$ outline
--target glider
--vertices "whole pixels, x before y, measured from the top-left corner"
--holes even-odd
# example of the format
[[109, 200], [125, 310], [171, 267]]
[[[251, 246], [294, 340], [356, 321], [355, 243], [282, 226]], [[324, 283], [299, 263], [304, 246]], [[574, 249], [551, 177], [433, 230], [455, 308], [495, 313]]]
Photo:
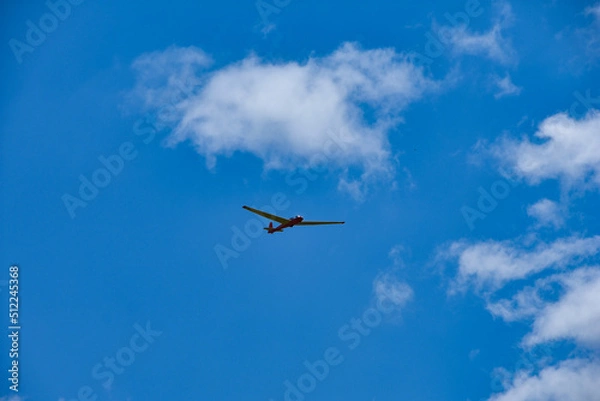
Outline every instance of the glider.
[[299, 215], [292, 217], [288, 219], [267, 213], [247, 206], [243, 206], [243, 208], [280, 224], [276, 227], [273, 226], [273, 222], [270, 222], [269, 226], [264, 228], [270, 234], [277, 232], [282, 232], [283, 229], [292, 227], [296, 225], [300, 226], [317, 225], [345, 224], [344, 222], [328, 221], [304, 221], [303, 217]]

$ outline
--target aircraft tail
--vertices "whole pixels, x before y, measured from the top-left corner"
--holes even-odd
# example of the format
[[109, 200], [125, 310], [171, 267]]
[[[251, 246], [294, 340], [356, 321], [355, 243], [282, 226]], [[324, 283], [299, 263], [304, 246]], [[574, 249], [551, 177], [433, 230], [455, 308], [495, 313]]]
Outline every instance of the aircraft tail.
[[264, 227], [263, 229], [268, 231], [268, 233], [272, 233], [273, 228], [273, 224], [274, 223], [270, 222], [268, 227]]

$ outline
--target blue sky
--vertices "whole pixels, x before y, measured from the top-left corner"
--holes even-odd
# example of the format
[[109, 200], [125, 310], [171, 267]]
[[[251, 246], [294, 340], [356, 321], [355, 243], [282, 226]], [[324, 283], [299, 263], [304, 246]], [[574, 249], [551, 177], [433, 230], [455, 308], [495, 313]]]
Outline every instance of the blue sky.
[[[51, 2], [3, 3], [1, 31], [3, 91], [0, 100], [2, 209], [2, 302], [8, 309], [8, 268], [19, 265], [20, 312], [19, 393], [10, 390], [5, 378], [0, 400], [308, 400], [506, 401], [539, 400], [599, 401], [600, 348], [600, 221], [598, 217], [600, 178], [600, 4], [592, 1], [533, 1], [355, 2], [276, 1], [252, 2]], [[345, 226], [297, 227], [270, 236], [259, 229], [269, 222], [240, 208], [244, 205], [270, 209], [285, 217], [301, 214], [307, 219], [345, 220]], [[9, 369], [9, 343], [3, 340], [3, 366]]]

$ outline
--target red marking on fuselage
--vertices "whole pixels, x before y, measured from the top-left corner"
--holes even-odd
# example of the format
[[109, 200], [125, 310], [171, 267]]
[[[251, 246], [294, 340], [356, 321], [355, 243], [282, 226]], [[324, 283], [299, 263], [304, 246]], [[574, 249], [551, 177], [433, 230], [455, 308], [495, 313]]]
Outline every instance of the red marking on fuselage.
[[297, 224], [303, 221], [303, 217], [301, 216], [296, 216], [292, 218], [287, 222], [283, 223], [276, 227], [270, 228], [268, 229], [268, 233], [271, 234], [278, 231], [283, 231], [283, 229], [292, 227]]

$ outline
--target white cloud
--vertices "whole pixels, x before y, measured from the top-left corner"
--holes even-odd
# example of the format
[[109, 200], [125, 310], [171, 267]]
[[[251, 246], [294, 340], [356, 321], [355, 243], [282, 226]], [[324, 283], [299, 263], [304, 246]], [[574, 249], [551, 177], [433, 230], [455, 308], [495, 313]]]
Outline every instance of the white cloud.
[[[585, 238], [572, 237], [556, 240], [551, 243], [526, 244], [516, 241], [489, 241], [475, 244], [455, 243], [441, 256], [458, 258], [459, 270], [456, 281], [458, 287], [473, 284], [476, 288], [492, 289], [485, 296], [488, 311], [494, 316], [509, 322], [520, 320], [531, 321], [531, 328], [521, 341], [522, 348], [534, 350], [556, 341], [571, 341], [578, 345], [580, 351], [591, 350], [591, 356], [600, 345], [600, 266], [586, 266], [571, 270], [566, 269], [581, 263], [584, 258], [597, 257], [600, 246], [600, 236]], [[488, 401], [596, 401], [600, 400], [597, 384], [600, 380], [600, 365], [597, 360], [571, 359], [554, 366], [546, 366], [550, 360], [546, 357], [527, 361], [527, 369], [511, 374], [504, 368], [495, 369], [503, 375], [504, 391], [490, 397]], [[534, 285], [523, 288], [509, 298], [491, 301], [499, 295], [513, 292], [516, 285], [513, 280], [528, 277], [544, 269], [563, 268], [562, 272], [546, 276], [535, 281]]]
[[600, 247], [600, 236], [586, 238], [572, 237], [557, 240], [550, 244], [540, 243], [532, 248], [516, 241], [489, 241], [470, 244], [464, 241], [455, 242], [438, 254], [438, 260], [458, 260], [458, 274], [450, 291], [463, 290], [471, 284], [478, 290], [496, 290], [510, 281], [522, 279], [549, 268], [562, 268], [575, 260], [595, 255]]
[[580, 344], [590, 346], [600, 346], [600, 268], [581, 268], [572, 273], [561, 275], [555, 278], [565, 288], [565, 293], [558, 301], [548, 304], [536, 314], [532, 333], [526, 336], [523, 342], [527, 345], [534, 345], [549, 341], [567, 339], [574, 340]]
[[373, 289], [376, 300], [382, 302], [386, 300], [390, 300], [399, 308], [405, 305], [413, 296], [413, 289], [407, 284], [398, 280], [391, 272], [382, 272], [374, 280], [373, 285]]
[[[585, 260], [598, 260], [600, 245], [600, 236], [559, 238], [551, 242], [540, 242], [534, 234], [519, 239], [506, 241], [488, 241], [472, 243], [461, 241], [455, 242], [439, 254], [437, 258], [457, 261], [458, 271], [450, 291], [463, 290], [471, 287], [482, 294], [489, 313], [508, 322], [523, 321], [530, 323], [530, 330], [521, 340], [521, 348], [532, 349], [563, 341], [575, 344], [577, 351], [596, 356], [600, 343], [600, 266], [581, 266]], [[493, 151], [504, 163], [509, 173], [534, 185], [548, 179], [558, 179], [564, 190], [598, 189], [600, 184], [600, 114], [594, 110], [581, 119], [574, 119], [562, 113], [549, 117], [540, 124], [534, 139], [504, 140], [498, 142]], [[506, 384], [504, 392], [491, 396], [490, 401], [599, 401], [600, 363], [596, 360], [573, 359], [539, 369], [548, 363], [547, 359], [540, 364], [537, 360], [526, 370], [517, 372]], [[547, 199], [542, 199], [527, 208], [527, 214], [536, 219], [537, 226], [563, 227], [565, 223], [565, 206]], [[520, 288], [528, 279], [539, 277], [532, 285]]]
[[488, 304], [487, 308], [494, 316], [498, 316], [507, 321], [512, 321], [532, 318], [533, 321], [532, 330], [523, 340], [523, 345], [532, 346], [556, 340], [572, 340], [581, 345], [594, 347], [600, 345], [600, 267], [584, 267], [570, 272], [558, 274], [536, 281], [534, 286], [527, 287], [520, 291], [511, 298]]
[[570, 189], [580, 186], [584, 188], [588, 185], [600, 187], [600, 120], [600, 113], [596, 111], [590, 111], [582, 120], [576, 120], [563, 113], [556, 114], [544, 120], [535, 135], [543, 143], [532, 143], [527, 137], [521, 141], [503, 140], [494, 148], [494, 152], [508, 167], [514, 174], [526, 179], [532, 184], [536, 184], [545, 179], [559, 179], [565, 188]]
[[508, 73], [504, 78], [494, 77], [494, 83], [497, 88], [497, 92], [493, 95], [496, 99], [507, 96], [514, 95], [520, 95], [522, 88], [515, 85], [512, 81]]
[[[271, 63], [251, 55], [240, 61], [209, 72], [203, 71], [210, 63], [210, 58], [197, 48], [172, 48], [142, 56], [132, 65], [137, 73], [138, 83], [134, 92], [150, 107], [159, 108], [185, 81], [198, 87], [192, 95], [174, 105], [172, 114], [162, 120], [174, 130], [168, 140], [170, 146], [187, 140], [205, 157], [209, 168], [215, 167], [217, 156], [230, 156], [236, 151], [252, 153], [264, 161], [266, 169], [292, 169], [326, 162], [328, 167], [341, 173], [340, 188], [359, 198], [363, 195], [365, 182], [382, 177], [390, 177], [394, 169], [390, 153], [387, 133], [401, 122], [400, 113], [412, 102], [440, 90], [442, 83], [429, 78], [404, 55], [389, 49], [361, 50], [355, 44], [347, 43], [325, 57], [311, 57], [304, 63], [290, 62]], [[369, 122], [363, 114], [366, 110], [374, 116]], [[359, 171], [358, 177], [350, 177], [349, 170]]]
[[565, 223], [563, 213], [558, 203], [544, 198], [527, 208], [527, 214], [537, 220], [537, 226], [541, 227], [548, 226], [552, 226], [555, 228], [561, 228]]
[[437, 27], [438, 35], [443, 42], [448, 44], [452, 52], [457, 55], [476, 55], [486, 57], [502, 64], [512, 64], [516, 62], [516, 55], [511, 43], [503, 34], [503, 30], [512, 24], [513, 18], [512, 10], [509, 3], [504, 2], [496, 3], [496, 17], [493, 25], [488, 32], [478, 33], [470, 31], [467, 24], [455, 26], [445, 26]]
[[535, 376], [526, 371], [519, 372], [504, 392], [492, 396], [488, 401], [600, 401], [600, 392], [597, 385], [600, 381], [600, 365], [597, 361], [580, 359], [573, 359], [562, 362], [558, 365], [545, 368]]
[[496, 302], [489, 302], [486, 307], [491, 314], [499, 317], [508, 322], [520, 320], [533, 317], [543, 309], [547, 302], [540, 294], [541, 291], [549, 289], [547, 280], [538, 280], [535, 287], [527, 287], [516, 294], [510, 299], [502, 299]]

